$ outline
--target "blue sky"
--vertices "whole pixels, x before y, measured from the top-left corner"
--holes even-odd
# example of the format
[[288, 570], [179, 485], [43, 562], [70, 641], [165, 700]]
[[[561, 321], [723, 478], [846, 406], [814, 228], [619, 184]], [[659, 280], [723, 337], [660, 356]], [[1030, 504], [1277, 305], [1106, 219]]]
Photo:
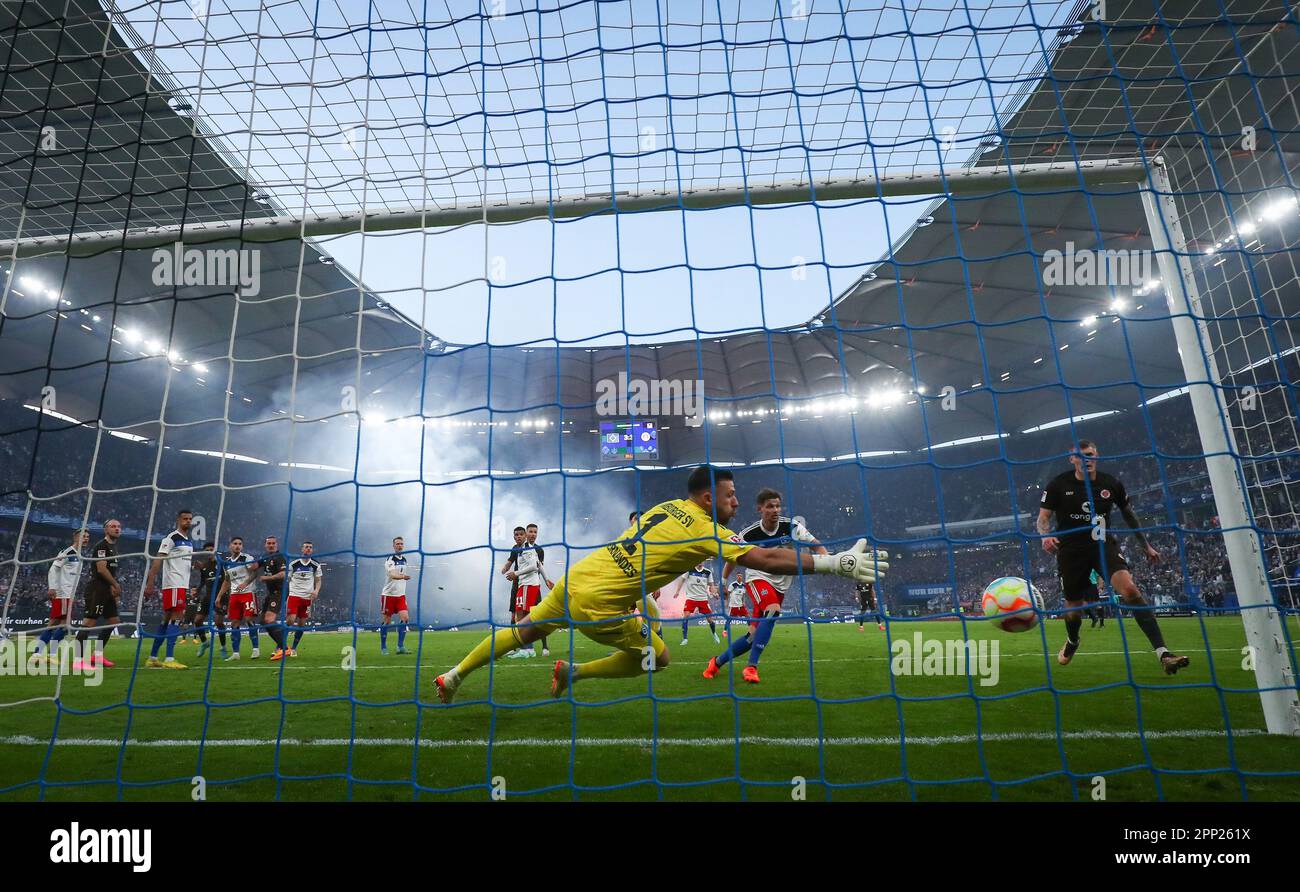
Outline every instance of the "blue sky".
[[[278, 4], [146, 2], [123, 11], [238, 168], [291, 214], [474, 204], [631, 190], [770, 183], [814, 176], [854, 176], [961, 165], [1030, 86], [1072, 3], [1013, 0], [793, 0], [721, 3], [705, 8], [651, 0], [523, 4], [310, 2]], [[334, 237], [321, 243], [351, 274], [444, 340], [455, 343], [618, 343], [800, 324], [818, 313], [903, 235], [931, 202], [909, 198], [834, 206], [655, 212], [563, 222]]]

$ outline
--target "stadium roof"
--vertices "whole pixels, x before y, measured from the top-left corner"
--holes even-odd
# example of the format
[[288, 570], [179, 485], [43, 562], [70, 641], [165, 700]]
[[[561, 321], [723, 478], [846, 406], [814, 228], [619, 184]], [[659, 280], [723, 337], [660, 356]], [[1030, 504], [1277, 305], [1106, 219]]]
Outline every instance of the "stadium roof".
[[[326, 262], [299, 262], [299, 242], [265, 245], [263, 299], [241, 303], [237, 328], [230, 294], [153, 288], [146, 257], [104, 257], [66, 265], [49, 259], [25, 265], [59, 288], [66, 315], [115, 305], [133, 327], [167, 333], [184, 361], [217, 365], [233, 346], [237, 358], [233, 389], [254, 402], [232, 409], [232, 421], [285, 411], [283, 393], [295, 374], [321, 372], [345, 381], [365, 375], [379, 384], [362, 395], [401, 393], [384, 413], [452, 414], [483, 409], [566, 418], [593, 427], [597, 382], [618, 377], [704, 382], [713, 419], [697, 429], [668, 418], [663, 460], [678, 465], [702, 459], [748, 462], [898, 451], [1039, 426], [1059, 419], [1134, 410], [1142, 400], [1180, 387], [1183, 377], [1160, 292], [1044, 285], [1035, 263], [1047, 250], [1076, 247], [1136, 250], [1150, 247], [1136, 189], [1119, 187], [1089, 192], [1004, 193], [941, 202], [896, 244], [893, 256], [839, 298], [826, 314], [797, 329], [626, 348], [434, 346], [411, 324]], [[1282, 3], [1196, 1], [1174, 30], [1151, 29], [1149, 3], [1110, 1], [1108, 26], [1080, 25], [1018, 112], [1003, 124], [999, 163], [1161, 154], [1172, 161], [1181, 189], [1213, 187], [1188, 95], [1205, 118], [1224, 119], [1246, 94], [1266, 108], [1279, 152], [1259, 154], [1242, 183], [1245, 190], [1285, 183], [1295, 156], [1280, 150], [1298, 126], [1284, 82], [1241, 75], [1241, 56], [1288, 59], [1297, 45], [1294, 30], [1273, 28], [1287, 13]], [[177, 222], [178, 215], [218, 220], [266, 210], [212, 136], [192, 137], [196, 123], [168, 105], [164, 74], [143, 69], [125, 31], [111, 35], [108, 55], [90, 51], [105, 36], [103, 16], [88, 4], [68, 17], [84, 24], [63, 30], [50, 2], [0, 7], [0, 16], [23, 15], [23, 30], [0, 18], [9, 75], [22, 89], [0, 91], [3, 103], [37, 123], [46, 108], [73, 133], [103, 119], [102, 146], [38, 159], [40, 197], [23, 193], [34, 157], [30, 146], [4, 145], [24, 163], [0, 167], [0, 199], [21, 208], [24, 234], [69, 227], [73, 199], [103, 225]], [[25, 313], [11, 296], [4, 332], [4, 364], [6, 396], [29, 398], [48, 364], [72, 370], [103, 356], [105, 334], [61, 327], [56, 339], [49, 309]], [[146, 424], [159, 416], [162, 356], [116, 367], [106, 424]], [[185, 414], [220, 416], [220, 387]], [[941, 389], [951, 386], [959, 394], [954, 411], [944, 411]], [[799, 410], [779, 426], [770, 411], [797, 403]], [[357, 366], [357, 310], [364, 311], [361, 364]], [[134, 138], [141, 119], [150, 138], [143, 147]], [[859, 401], [852, 416], [838, 402], [846, 395]]]
[[[111, 253], [70, 262], [54, 257], [0, 265], [13, 279], [1, 324], [0, 397], [34, 403], [45, 384], [63, 384], [64, 414], [81, 419], [100, 417], [110, 426], [127, 426], [158, 419], [168, 351], [148, 349], [151, 339], [177, 352], [188, 371], [195, 362], [208, 367], [209, 385], [225, 382], [233, 332], [242, 362], [231, 380], [239, 417], [244, 397], [261, 403], [293, 364], [267, 360], [296, 351], [306, 367], [356, 361], [357, 313], [364, 313], [363, 344], [374, 351], [421, 341], [419, 329], [376, 299], [309, 243], [286, 242], [260, 246], [261, 297], [245, 298], [236, 328], [231, 289], [154, 285], [152, 252]], [[149, 62], [147, 47], [120, 15], [109, 15], [91, 0], [0, 4], [0, 158], [0, 238], [56, 234], [85, 229], [133, 228], [266, 215], [278, 210], [231, 165], [239, 155], [173, 98], [170, 76]], [[221, 415], [224, 388], [213, 386], [190, 395], [191, 414]], [[106, 355], [123, 362], [107, 377], [101, 363]]]

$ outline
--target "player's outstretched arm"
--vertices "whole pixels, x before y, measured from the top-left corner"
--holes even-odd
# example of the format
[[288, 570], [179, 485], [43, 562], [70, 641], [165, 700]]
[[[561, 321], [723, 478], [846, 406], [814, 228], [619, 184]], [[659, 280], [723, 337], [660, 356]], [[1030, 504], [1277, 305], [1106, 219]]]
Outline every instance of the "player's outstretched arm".
[[1128, 503], [1120, 506], [1120, 512], [1125, 522], [1134, 532], [1135, 537], [1143, 548], [1146, 555], [1153, 563], [1161, 562], [1161, 553], [1151, 545], [1141, 530], [1141, 523]]
[[1051, 522], [1054, 511], [1048, 508], [1040, 508], [1039, 514], [1036, 521], [1036, 528], [1042, 539], [1042, 546], [1048, 553], [1054, 553], [1059, 546], [1059, 539], [1051, 535]]
[[120, 586], [111, 571], [106, 560], [100, 560], [95, 563], [95, 573], [110, 584], [110, 589], [115, 595], [119, 595], [121, 591]]
[[796, 552], [789, 549], [755, 547], [736, 558], [736, 563], [743, 567], [777, 575], [792, 575], [800, 572], [830, 574], [837, 575], [863, 582], [874, 582], [888, 570], [888, 553], [883, 551], [870, 551], [865, 539], [859, 539], [850, 550], [836, 554], [815, 554], [804, 551]]
[[162, 566], [162, 558], [156, 558], [151, 563], [146, 582], [145, 591], [145, 595], [151, 597], [156, 591], [156, 582]]
[[61, 556], [52, 562], [47, 574], [47, 585], [49, 592], [49, 600], [53, 600], [61, 579], [64, 566], [66, 562]]

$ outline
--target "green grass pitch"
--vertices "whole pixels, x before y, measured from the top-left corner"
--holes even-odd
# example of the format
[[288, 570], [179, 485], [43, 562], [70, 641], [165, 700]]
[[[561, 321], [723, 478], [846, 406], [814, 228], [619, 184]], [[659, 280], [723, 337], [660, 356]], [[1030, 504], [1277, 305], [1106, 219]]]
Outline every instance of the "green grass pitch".
[[[60, 714], [52, 677], [0, 676], [0, 800], [189, 800], [195, 775], [204, 777], [207, 800], [488, 800], [494, 778], [507, 799], [791, 800], [796, 777], [805, 778], [808, 800], [1060, 800], [1092, 798], [1095, 776], [1104, 776], [1106, 800], [1300, 800], [1300, 739], [1266, 736], [1253, 673], [1243, 667], [1244, 631], [1239, 617], [1162, 619], [1169, 646], [1192, 657], [1191, 668], [1166, 678], [1131, 619], [1123, 623], [1131, 660], [1125, 660], [1119, 621], [1084, 631], [1081, 651], [1069, 668], [1054, 665], [1064, 626], [1047, 623], [1048, 663], [1039, 629], [1014, 636], [971, 622], [971, 638], [997, 640], [1001, 652], [996, 686], [963, 676], [892, 676], [885, 632], [849, 624], [781, 625], [761, 663], [762, 683], [754, 687], [725, 672], [709, 683], [700, 676], [707, 658], [720, 650], [703, 626], [692, 626], [689, 647], [680, 647], [678, 623], [664, 625], [673, 664], [652, 678], [580, 682], [571, 701], [548, 696], [553, 658], [566, 654], [568, 633], [551, 638], [552, 659], [505, 659], [465, 681], [452, 708], [437, 705], [432, 680], [482, 637], [483, 629], [408, 636], [417, 654], [381, 656], [375, 632], [358, 635], [354, 671], [342, 668], [352, 633], [316, 633], [305, 636], [297, 659], [279, 664], [263, 659], [232, 664], [197, 662], [193, 644], [176, 649], [188, 672], [131, 668], [138, 641], [114, 639], [107, 655], [118, 663], [95, 688], [76, 676], [62, 678]], [[893, 622], [894, 639], [958, 637], [961, 626], [955, 622]], [[577, 659], [601, 656], [606, 651], [576, 635]], [[1292, 617], [1291, 640], [1300, 640], [1300, 625]]]

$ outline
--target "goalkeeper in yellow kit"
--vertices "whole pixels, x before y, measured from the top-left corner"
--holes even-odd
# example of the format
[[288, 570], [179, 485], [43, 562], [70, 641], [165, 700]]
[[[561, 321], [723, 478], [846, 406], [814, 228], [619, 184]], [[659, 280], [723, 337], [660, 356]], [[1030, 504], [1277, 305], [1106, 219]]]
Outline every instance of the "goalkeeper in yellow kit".
[[644, 618], [632, 612], [649, 594], [704, 561], [719, 557], [728, 562], [773, 574], [830, 573], [860, 582], [876, 582], [888, 568], [888, 553], [869, 551], [863, 538], [850, 551], [823, 555], [789, 549], [751, 546], [725, 527], [739, 509], [732, 472], [704, 465], [694, 469], [688, 478], [688, 498], [662, 503], [647, 511], [616, 541], [575, 564], [519, 625], [503, 628], [483, 640], [460, 663], [435, 679], [440, 702], [449, 704], [466, 676], [492, 661], [571, 624], [594, 642], [615, 648], [614, 654], [584, 663], [555, 662], [551, 695], [561, 696], [573, 682], [584, 679], [629, 677], [666, 668], [671, 661], [666, 643]]

